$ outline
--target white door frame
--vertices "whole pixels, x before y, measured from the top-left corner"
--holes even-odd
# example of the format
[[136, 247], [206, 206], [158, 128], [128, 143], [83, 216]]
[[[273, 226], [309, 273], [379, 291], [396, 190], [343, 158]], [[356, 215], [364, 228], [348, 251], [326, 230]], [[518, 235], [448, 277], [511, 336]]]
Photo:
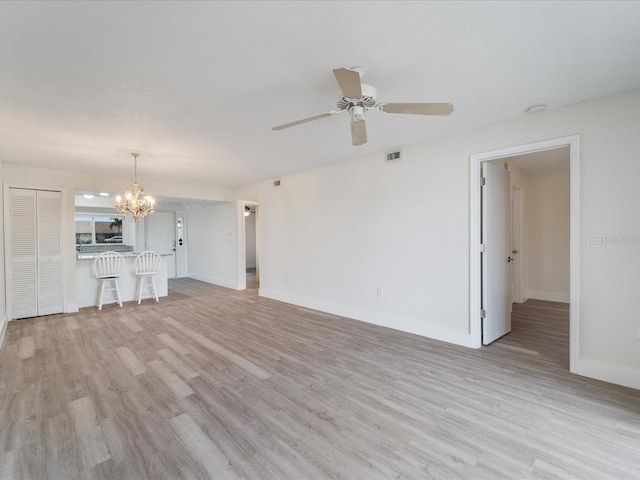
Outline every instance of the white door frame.
[[482, 162], [566, 146], [570, 147], [570, 371], [574, 372], [578, 365], [579, 355], [579, 260], [580, 244], [579, 240], [580, 212], [580, 135], [574, 135], [471, 155], [470, 160], [470, 285], [470, 345], [473, 349], [482, 347], [481, 330], [481, 271], [480, 267], [481, 211], [480, 179]]

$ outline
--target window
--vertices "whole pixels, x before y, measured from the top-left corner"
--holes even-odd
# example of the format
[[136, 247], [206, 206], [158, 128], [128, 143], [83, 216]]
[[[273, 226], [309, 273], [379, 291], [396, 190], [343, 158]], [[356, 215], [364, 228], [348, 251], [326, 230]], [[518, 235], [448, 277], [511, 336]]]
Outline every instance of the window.
[[124, 217], [120, 216], [110, 217], [86, 214], [82, 215], [76, 215], [76, 245], [107, 244], [123, 244], [123, 221]]

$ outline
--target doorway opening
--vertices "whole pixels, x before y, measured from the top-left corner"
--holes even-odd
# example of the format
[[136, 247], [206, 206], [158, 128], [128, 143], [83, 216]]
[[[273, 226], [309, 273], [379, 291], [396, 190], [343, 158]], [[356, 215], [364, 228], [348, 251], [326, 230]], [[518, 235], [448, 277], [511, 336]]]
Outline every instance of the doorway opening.
[[246, 282], [244, 287], [248, 290], [258, 290], [260, 285], [259, 250], [259, 206], [257, 202], [253, 201], [244, 201], [243, 206], [244, 236], [244, 271]]
[[[560, 152], [563, 147], [568, 155], [569, 212], [567, 237], [569, 245], [568, 262], [568, 293], [556, 292], [557, 296], [549, 296], [552, 292], [537, 285], [533, 295], [529, 295], [527, 268], [527, 257], [533, 256], [534, 261], [539, 262], [533, 251], [529, 252], [523, 246], [522, 225], [523, 187], [515, 182], [509, 184], [507, 196], [509, 200], [508, 214], [507, 249], [502, 257], [498, 253], [498, 264], [503, 260], [508, 280], [503, 287], [503, 296], [509, 299], [509, 329], [511, 301], [521, 302], [527, 297], [542, 297], [542, 301], [568, 302], [570, 307], [569, 318], [569, 367], [572, 372], [577, 366], [579, 344], [578, 340], [579, 316], [578, 308], [579, 290], [578, 274], [579, 244], [579, 137], [577, 135], [473, 155], [470, 159], [470, 320], [471, 347], [478, 348], [483, 344], [483, 326], [493, 321], [490, 311], [493, 307], [492, 301], [487, 301], [486, 291], [492, 288], [492, 275], [487, 276], [483, 268], [485, 260], [483, 251], [488, 249], [484, 242], [482, 227], [483, 223], [483, 189], [481, 185], [482, 171], [487, 164], [513, 165], [514, 174], [517, 169], [518, 158], [529, 160], [534, 168], [542, 169], [545, 158], [550, 158], [551, 151]], [[535, 248], [545, 248], [544, 242], [536, 242]], [[521, 225], [512, 225], [512, 221], [518, 221]]]

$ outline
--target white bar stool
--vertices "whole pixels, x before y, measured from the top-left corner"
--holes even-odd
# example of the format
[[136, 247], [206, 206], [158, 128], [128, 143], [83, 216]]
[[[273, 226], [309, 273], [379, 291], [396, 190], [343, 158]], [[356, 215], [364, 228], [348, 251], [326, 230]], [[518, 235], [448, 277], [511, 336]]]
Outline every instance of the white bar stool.
[[135, 275], [138, 277], [137, 282], [137, 301], [139, 305], [143, 297], [143, 288], [150, 288], [151, 293], [143, 298], [155, 298], [156, 301], [159, 301], [156, 289], [155, 282], [153, 277], [159, 272], [160, 266], [160, 255], [154, 251], [146, 251], [139, 254], [135, 260]]
[[[122, 267], [124, 258], [120, 253], [109, 251], [101, 254], [95, 258], [93, 266], [95, 276], [100, 281], [99, 294], [97, 305], [100, 311], [103, 305], [109, 303], [118, 303], [121, 308], [122, 304], [117, 280], [122, 274]], [[104, 303], [104, 292], [115, 292], [115, 298]], [[112, 288], [105, 288], [106, 282], [112, 282]]]

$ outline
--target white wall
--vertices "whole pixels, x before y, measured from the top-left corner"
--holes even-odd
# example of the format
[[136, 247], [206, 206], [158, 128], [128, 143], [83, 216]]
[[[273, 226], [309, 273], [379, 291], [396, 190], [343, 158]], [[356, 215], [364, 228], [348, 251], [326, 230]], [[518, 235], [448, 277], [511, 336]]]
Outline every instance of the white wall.
[[[403, 149], [403, 160], [386, 165], [381, 154], [281, 178], [282, 186], [275, 189], [269, 181], [234, 189], [236, 199], [259, 197], [261, 208], [261, 295], [340, 314], [469, 346], [469, 155], [576, 134], [581, 134], [580, 275], [579, 361], [575, 372], [640, 388], [640, 350], [637, 338], [640, 324], [640, 226], [636, 211], [640, 201], [637, 127], [640, 114], [640, 90], [513, 120]], [[613, 240], [607, 248], [584, 248], [587, 234], [602, 234]], [[376, 297], [377, 288], [383, 288], [383, 298]]]
[[[103, 191], [124, 191], [131, 186], [130, 178], [111, 177], [54, 169], [22, 166], [8, 163], [5, 161], [2, 166], [2, 180], [4, 184], [35, 188], [49, 188], [63, 191], [63, 210], [64, 260], [63, 265], [64, 281], [65, 311], [69, 312], [78, 311], [75, 269], [75, 189], [87, 189]], [[231, 190], [217, 187], [191, 187], [183, 185], [156, 182], [145, 184], [146, 190], [153, 195], [180, 198], [200, 198], [204, 200], [219, 201], [228, 201], [231, 196]]]
[[[261, 295], [462, 344], [468, 344], [468, 267], [465, 261], [468, 255], [468, 194], [464, 186], [468, 176], [468, 164], [464, 161], [438, 166], [448, 147], [448, 142], [433, 142], [429, 149], [420, 146], [403, 148], [403, 161], [386, 163], [382, 154], [282, 178], [282, 186], [275, 188], [268, 182], [237, 190], [238, 198], [260, 198]], [[457, 197], [449, 194], [454, 190], [461, 192]], [[464, 160], [464, 150], [457, 153]]]
[[528, 298], [565, 302], [569, 302], [570, 268], [570, 172], [561, 172], [533, 175], [529, 176], [527, 198], [524, 204], [525, 214], [525, 232], [528, 248]]
[[238, 232], [236, 226], [236, 217], [239, 211], [234, 203], [230, 203], [200, 205], [196, 204], [190, 205], [188, 212], [187, 233], [188, 277], [214, 284], [236, 289], [240, 288], [240, 275], [238, 267]]
[[244, 218], [245, 226], [245, 248], [246, 268], [256, 268], [256, 214], [252, 214]]
[[[3, 218], [2, 226], [2, 231], [0, 231], [0, 348], [2, 345], [8, 321], [8, 316], [6, 310], [5, 285], [5, 278], [4, 233], [4, 195], [0, 193], [0, 214]], [[0, 178], [3, 179], [3, 164], [0, 159]]]

